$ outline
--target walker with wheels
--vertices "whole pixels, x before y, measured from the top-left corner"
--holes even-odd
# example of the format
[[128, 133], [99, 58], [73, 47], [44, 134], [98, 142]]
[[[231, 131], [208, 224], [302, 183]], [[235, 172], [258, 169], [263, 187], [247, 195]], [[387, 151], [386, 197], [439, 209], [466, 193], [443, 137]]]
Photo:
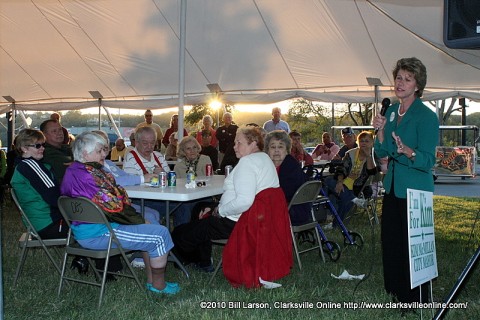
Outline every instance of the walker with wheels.
[[[325, 205], [329, 210], [333, 216], [336, 222], [339, 227], [344, 238], [344, 247], [351, 246], [359, 248], [363, 247], [364, 241], [362, 235], [359, 233], [348, 230], [340, 217], [337, 212], [334, 206], [330, 200], [324, 188], [321, 188], [319, 198], [317, 202], [320, 205]], [[324, 185], [324, 180], [323, 173], [325, 168], [331, 166], [328, 163], [322, 166], [320, 171], [312, 166], [308, 166], [304, 167], [304, 171], [310, 179], [320, 180]], [[322, 243], [324, 238], [326, 242], [332, 242], [328, 241], [320, 225], [318, 223], [317, 227], [322, 238]], [[326, 245], [327, 249], [328, 249], [327, 253], [333, 252], [327, 243]]]

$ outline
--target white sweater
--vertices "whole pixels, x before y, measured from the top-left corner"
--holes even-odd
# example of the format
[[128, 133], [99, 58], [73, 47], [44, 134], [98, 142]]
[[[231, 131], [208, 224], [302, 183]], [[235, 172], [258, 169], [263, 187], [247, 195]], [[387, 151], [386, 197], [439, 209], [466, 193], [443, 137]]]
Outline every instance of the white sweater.
[[224, 191], [219, 204], [219, 214], [237, 222], [241, 214], [250, 208], [254, 201], [255, 197], [259, 192], [268, 188], [275, 188], [279, 187], [278, 175], [275, 167], [269, 156], [263, 152], [257, 152], [240, 158], [239, 162], [225, 180], [223, 188]]

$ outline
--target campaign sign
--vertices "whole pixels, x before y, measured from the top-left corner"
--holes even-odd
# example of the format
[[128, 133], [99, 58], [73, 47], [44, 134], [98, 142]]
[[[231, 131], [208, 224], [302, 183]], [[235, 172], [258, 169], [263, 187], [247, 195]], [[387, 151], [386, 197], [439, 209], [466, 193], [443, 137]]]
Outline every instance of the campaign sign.
[[408, 236], [410, 271], [410, 283], [412, 289], [438, 276], [434, 228], [433, 197], [433, 193], [425, 191], [412, 189], [407, 189], [407, 202]]

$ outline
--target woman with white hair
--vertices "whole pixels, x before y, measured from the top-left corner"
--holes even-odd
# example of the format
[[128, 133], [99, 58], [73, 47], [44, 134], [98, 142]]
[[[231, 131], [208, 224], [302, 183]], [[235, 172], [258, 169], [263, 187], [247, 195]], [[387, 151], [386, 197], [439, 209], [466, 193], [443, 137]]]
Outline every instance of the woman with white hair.
[[[134, 210], [124, 188], [116, 183], [113, 175], [103, 169], [103, 163], [108, 152], [108, 147], [105, 140], [101, 135], [91, 132], [85, 132], [77, 136], [73, 148], [74, 162], [67, 168], [61, 189], [61, 194], [72, 197], [85, 197], [90, 199], [105, 211], [123, 213]], [[165, 282], [165, 275], [168, 253], [174, 247], [169, 231], [163, 226], [155, 224], [144, 223], [125, 225], [111, 221], [111, 225], [123, 247], [129, 250], [138, 250], [143, 251], [143, 258], [145, 262], [147, 277], [147, 290], [159, 294], [173, 295], [180, 291], [178, 284]], [[81, 246], [91, 249], [106, 249], [108, 245], [108, 228], [103, 224], [92, 224], [78, 223], [71, 226], [74, 236]]]
[[203, 130], [207, 130], [211, 132], [212, 139], [210, 144], [214, 147], [216, 148], [218, 143], [218, 141], [216, 137], [216, 131], [212, 128], [213, 124], [213, 118], [209, 115], [205, 115], [202, 120], [203, 125], [201, 129], [196, 133], [196, 139], [201, 145], [202, 141], [202, 132]]

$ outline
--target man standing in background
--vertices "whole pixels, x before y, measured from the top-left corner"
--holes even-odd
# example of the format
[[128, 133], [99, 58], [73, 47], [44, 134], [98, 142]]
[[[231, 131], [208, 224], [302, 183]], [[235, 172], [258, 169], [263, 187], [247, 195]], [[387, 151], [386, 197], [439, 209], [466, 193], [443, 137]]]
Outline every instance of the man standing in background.
[[140, 123], [136, 126], [136, 130], [142, 127], [152, 127], [156, 132], [157, 139], [157, 143], [155, 149], [156, 150], [161, 150], [163, 134], [161, 127], [156, 123], [153, 122], [153, 114], [151, 110], [146, 110], [145, 114], [144, 115], [145, 121], [141, 123]]
[[280, 119], [281, 117], [281, 110], [279, 107], [275, 107], [272, 109], [272, 113], [273, 119], [265, 122], [263, 126], [263, 127], [267, 132], [267, 133], [272, 131], [275, 130], [283, 130], [287, 132], [288, 133], [290, 133], [290, 128], [288, 123]]
[[236, 134], [238, 127], [233, 121], [233, 117], [231, 113], [225, 112], [223, 116], [223, 121], [224, 125], [216, 129], [216, 136], [219, 143], [219, 152], [218, 163], [222, 164], [224, 157], [231, 158], [233, 155], [233, 161], [227, 161], [230, 163], [221, 165], [222, 168], [229, 164], [234, 166], [238, 160], [235, 155], [233, 147]]

